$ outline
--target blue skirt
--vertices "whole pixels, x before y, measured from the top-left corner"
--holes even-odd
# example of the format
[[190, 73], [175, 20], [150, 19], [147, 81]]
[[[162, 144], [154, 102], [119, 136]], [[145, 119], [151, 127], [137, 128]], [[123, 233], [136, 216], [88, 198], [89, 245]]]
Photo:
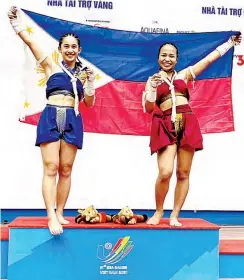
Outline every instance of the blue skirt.
[[83, 125], [82, 118], [80, 114], [76, 116], [75, 112], [73, 107], [63, 106], [47, 105], [43, 111], [40, 118], [37, 128], [37, 136], [35, 145], [38, 146], [43, 143], [54, 142], [58, 141], [61, 139], [70, 144], [75, 145], [78, 149], [82, 149], [83, 141]]

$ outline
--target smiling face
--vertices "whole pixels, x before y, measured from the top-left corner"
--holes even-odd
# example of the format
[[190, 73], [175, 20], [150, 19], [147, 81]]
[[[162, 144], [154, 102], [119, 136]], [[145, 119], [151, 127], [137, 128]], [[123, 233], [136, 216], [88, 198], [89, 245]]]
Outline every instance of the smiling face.
[[61, 45], [60, 43], [59, 49], [64, 61], [65, 62], [69, 65], [75, 63], [77, 57], [81, 51], [78, 40], [73, 36], [67, 36], [63, 38], [62, 37]]
[[161, 69], [162, 69], [166, 72], [170, 72], [173, 71], [177, 62], [178, 56], [176, 47], [173, 47], [175, 46], [168, 44], [164, 44], [166, 45], [162, 46], [159, 52], [158, 61], [159, 64]]

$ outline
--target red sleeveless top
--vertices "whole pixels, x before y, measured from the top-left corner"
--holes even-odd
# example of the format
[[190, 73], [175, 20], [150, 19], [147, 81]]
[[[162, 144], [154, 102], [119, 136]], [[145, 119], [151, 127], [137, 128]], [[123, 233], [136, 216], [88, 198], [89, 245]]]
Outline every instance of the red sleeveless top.
[[[162, 84], [158, 86], [157, 91], [157, 98], [156, 103], [158, 106], [163, 102], [167, 99], [164, 99], [171, 94], [169, 87], [169, 85], [165, 82], [162, 83]], [[175, 91], [180, 93], [189, 100], [189, 92], [187, 86], [187, 85], [184, 80], [180, 79], [175, 79], [173, 82], [174, 87]]]

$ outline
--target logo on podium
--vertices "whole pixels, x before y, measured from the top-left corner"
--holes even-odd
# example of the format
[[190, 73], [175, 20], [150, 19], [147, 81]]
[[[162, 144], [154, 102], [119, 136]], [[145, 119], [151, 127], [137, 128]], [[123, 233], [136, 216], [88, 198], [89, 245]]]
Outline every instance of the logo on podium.
[[108, 242], [103, 245], [98, 245], [97, 248], [97, 258], [104, 264], [100, 266], [100, 274], [118, 274], [122, 274], [126, 275], [128, 272], [128, 267], [123, 265], [114, 265], [120, 262], [130, 253], [134, 246], [132, 241], [130, 240], [130, 236], [127, 236], [123, 238], [119, 238], [115, 245], [113, 247], [112, 243]]

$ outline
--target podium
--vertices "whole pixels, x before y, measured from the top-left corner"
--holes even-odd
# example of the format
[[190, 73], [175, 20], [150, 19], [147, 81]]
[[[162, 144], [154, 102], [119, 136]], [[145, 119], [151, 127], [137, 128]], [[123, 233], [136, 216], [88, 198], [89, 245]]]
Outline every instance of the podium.
[[219, 280], [219, 227], [202, 219], [180, 219], [183, 225], [182, 227], [169, 227], [169, 219], [162, 219], [159, 225], [152, 226], [145, 223], [133, 225], [119, 225], [111, 223], [94, 225], [86, 224], [76, 224], [73, 218], [67, 218], [71, 223], [64, 227], [64, 233], [59, 236], [52, 236], [47, 227], [47, 219], [38, 217], [19, 217], [9, 224], [10, 231], [8, 265], [8, 280], [15, 280], [19, 279], [32, 280], [114, 280], [124, 279], [129, 280], [197, 280]]

